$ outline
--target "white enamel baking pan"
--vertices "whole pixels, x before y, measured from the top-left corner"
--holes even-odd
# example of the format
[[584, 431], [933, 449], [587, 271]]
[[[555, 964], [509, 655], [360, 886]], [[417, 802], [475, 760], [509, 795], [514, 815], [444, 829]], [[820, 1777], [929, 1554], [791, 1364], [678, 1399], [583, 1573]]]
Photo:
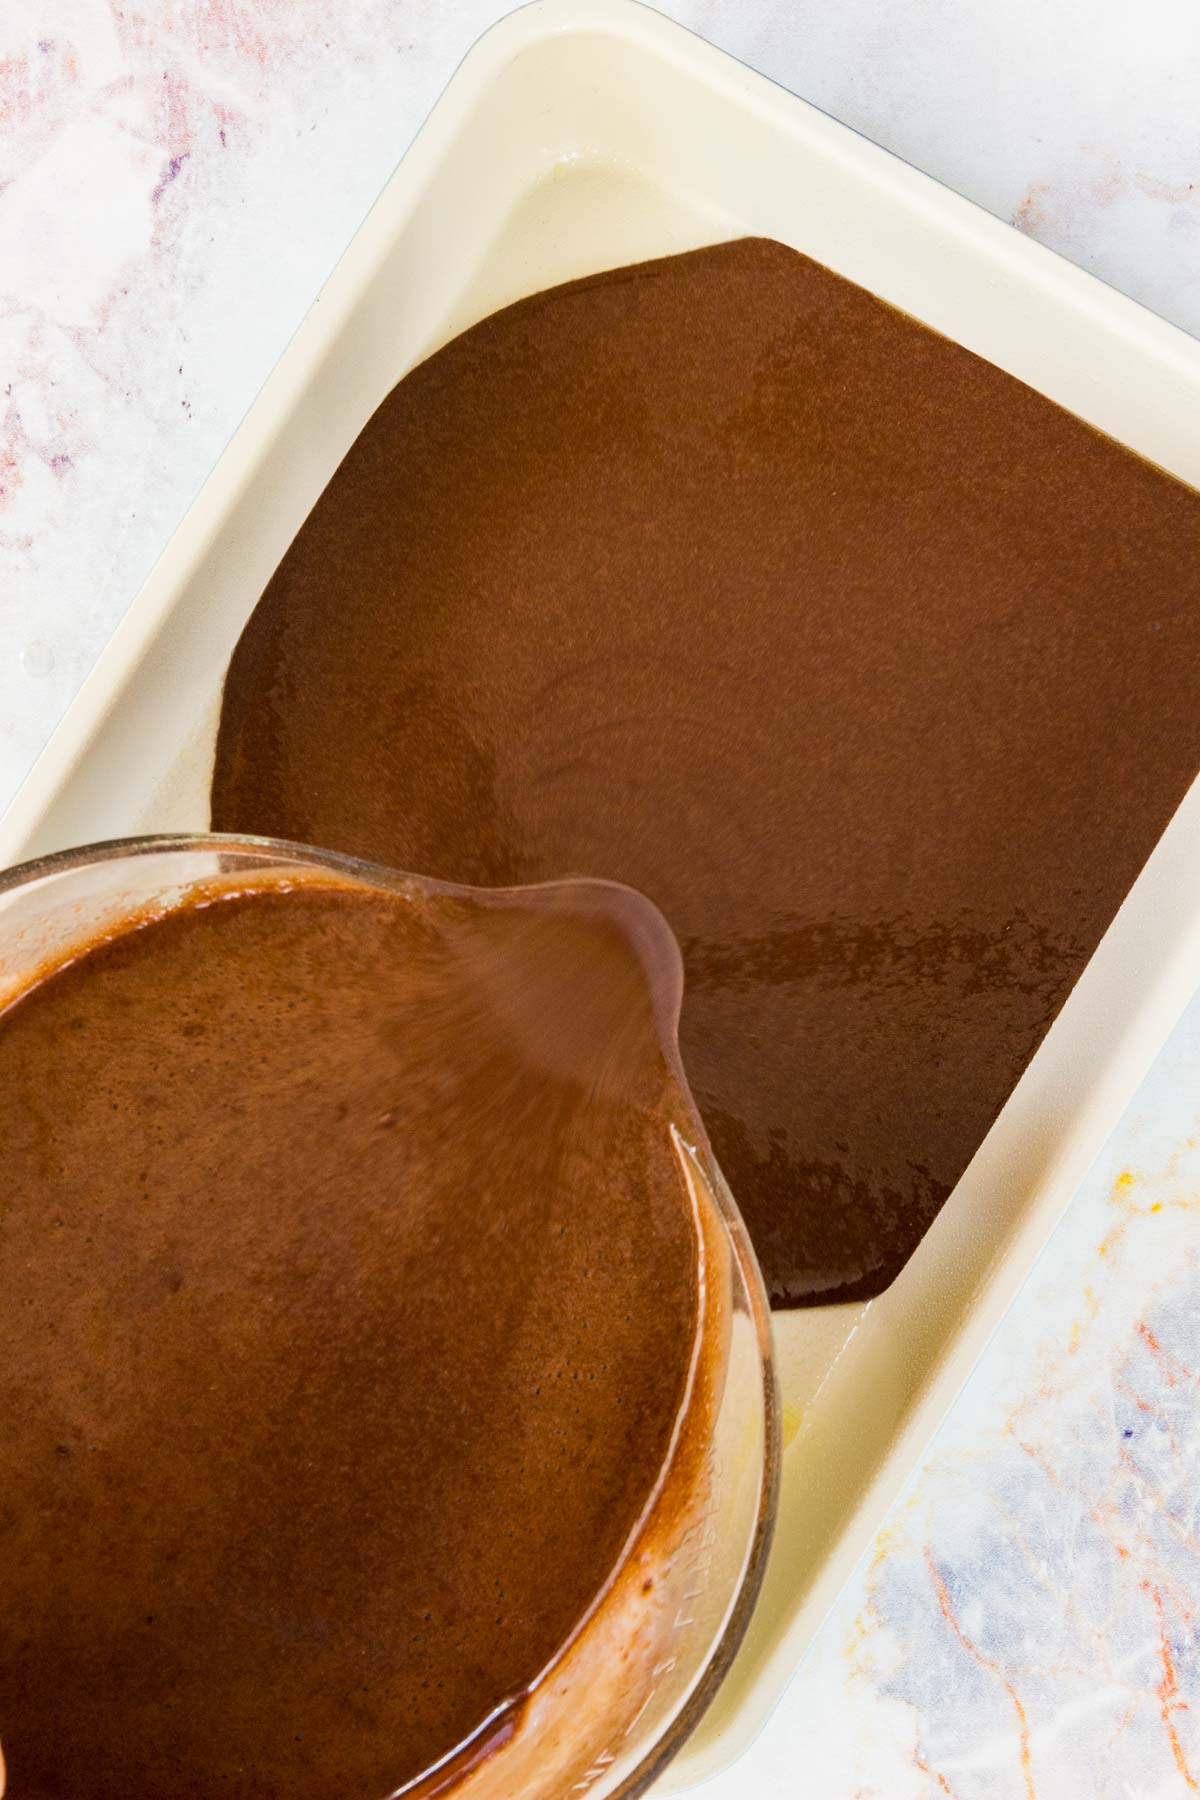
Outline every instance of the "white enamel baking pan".
[[[460, 329], [507, 302], [571, 276], [747, 233], [770, 235], [807, 252], [997, 364], [1177, 475], [1200, 486], [1200, 344], [632, 0], [540, 0], [497, 25], [468, 56], [307, 317], [0, 827], [0, 865], [78, 842], [203, 826], [219, 687], [236, 636], [294, 533], [374, 407], [407, 369]], [[1193, 788], [1012, 1097], [923, 1244], [893, 1287], [875, 1303], [775, 1315], [789, 1442], [776, 1544], [752, 1632], [711, 1714], [664, 1786], [687, 1787], [731, 1761], [758, 1728], [1200, 978], [1200, 790]]]

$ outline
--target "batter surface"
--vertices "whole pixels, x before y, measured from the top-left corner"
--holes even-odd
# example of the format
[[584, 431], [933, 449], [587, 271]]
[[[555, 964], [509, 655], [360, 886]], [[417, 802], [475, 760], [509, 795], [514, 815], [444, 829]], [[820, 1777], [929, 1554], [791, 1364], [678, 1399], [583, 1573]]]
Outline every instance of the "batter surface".
[[1014, 380], [803, 256], [768, 241], [745, 240], [593, 277], [525, 300], [473, 327], [407, 376], [377, 411], [324, 493], [259, 603], [228, 671], [213, 787], [213, 825], [300, 839], [459, 880], [500, 885], [578, 872], [621, 878], [657, 900], [682, 942], [687, 976], [680, 1042], [690, 1082], [778, 1304], [871, 1295], [893, 1278], [946, 1198], [1068, 993], [1200, 764], [1200, 498]]
[[652, 984], [621, 910], [635, 896], [527, 910], [340, 887], [217, 897], [121, 932], [53, 971], [0, 1014], [0, 1282], [9, 1321], [0, 1375], [0, 1715], [11, 1800], [214, 1800], [383, 1800], [523, 1692], [572, 1632], [610, 1574], [660, 1477], [687, 1383], [698, 1319], [695, 1225], [669, 1132], [677, 1088], [662, 1055]]

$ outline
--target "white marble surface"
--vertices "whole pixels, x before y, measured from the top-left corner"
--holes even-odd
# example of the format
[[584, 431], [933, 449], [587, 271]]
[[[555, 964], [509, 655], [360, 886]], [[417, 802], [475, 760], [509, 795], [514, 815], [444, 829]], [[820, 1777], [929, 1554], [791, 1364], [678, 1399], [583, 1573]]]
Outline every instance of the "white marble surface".
[[[464, 49], [505, 6], [497, 0], [98, 0], [4, 0], [0, 23], [0, 806], [11, 795], [320, 284]], [[763, 1736], [742, 1763], [704, 1790], [711, 1800], [942, 1800], [1182, 1798], [1200, 1788], [1200, 1007], [1194, 1004]], [[1200, 329], [1200, 9], [1185, 0], [673, 0], [663, 9], [1191, 330]]]

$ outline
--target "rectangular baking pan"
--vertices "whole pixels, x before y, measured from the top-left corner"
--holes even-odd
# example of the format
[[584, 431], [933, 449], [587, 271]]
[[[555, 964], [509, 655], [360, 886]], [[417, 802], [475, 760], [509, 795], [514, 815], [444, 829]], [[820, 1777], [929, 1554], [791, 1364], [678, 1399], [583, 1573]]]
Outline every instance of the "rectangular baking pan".
[[[749, 233], [773, 236], [815, 257], [1003, 368], [1178, 476], [1200, 486], [1200, 344], [633, 0], [539, 0], [495, 26], [470, 53], [304, 321], [0, 826], [0, 865], [75, 843], [142, 832], [203, 829], [220, 684], [236, 637], [297, 529], [375, 405], [411, 366], [464, 327], [521, 295], [604, 268]], [[1200, 789], [1192, 788], [1020, 1083], [924, 1242], [893, 1287], [873, 1303], [776, 1314], [788, 1446], [777, 1540], [751, 1634], [709, 1718], [663, 1786], [685, 1788], [731, 1762], [758, 1729], [1200, 978]]]

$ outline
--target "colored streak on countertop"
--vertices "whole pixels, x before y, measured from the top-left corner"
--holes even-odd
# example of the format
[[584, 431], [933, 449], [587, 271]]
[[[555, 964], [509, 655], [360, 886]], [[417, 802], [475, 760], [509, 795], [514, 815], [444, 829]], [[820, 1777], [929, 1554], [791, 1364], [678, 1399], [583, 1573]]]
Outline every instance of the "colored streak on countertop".
[[[497, 0], [178, 0], [12, 0], [0, 10], [0, 806], [14, 790], [467, 45], [506, 8]], [[704, 1790], [708, 1800], [1098, 1800], [1184, 1800], [1200, 1786], [1200, 1069], [1200, 1008], [1193, 1006], [1062, 1225], [776, 1714], [747, 1758]], [[1200, 16], [1187, 0], [1059, 0], [1055, 7], [976, 0], [669, 0], [664, 10], [1187, 328], [1200, 332]]]

